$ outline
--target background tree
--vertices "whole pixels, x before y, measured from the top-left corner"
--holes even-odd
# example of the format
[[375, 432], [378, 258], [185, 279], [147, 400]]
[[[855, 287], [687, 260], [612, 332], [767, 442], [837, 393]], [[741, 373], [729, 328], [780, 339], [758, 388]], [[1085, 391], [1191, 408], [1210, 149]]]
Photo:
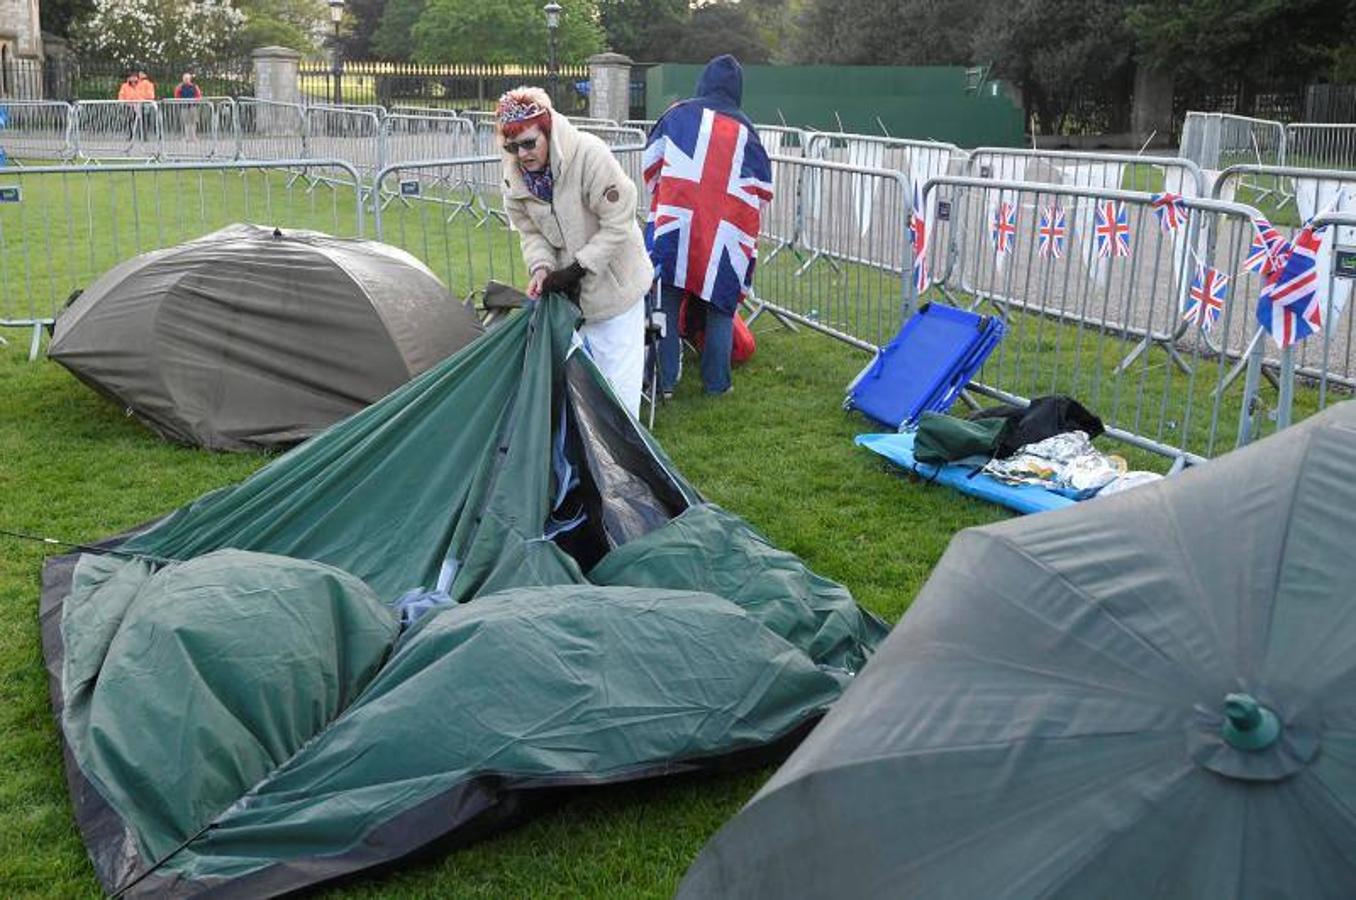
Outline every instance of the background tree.
[[687, 0], [598, 0], [599, 22], [605, 34], [608, 47], [615, 52], [626, 54], [638, 62], [673, 62], [691, 14]]
[[386, 0], [347, 0], [341, 31], [341, 48], [344, 58], [362, 60], [371, 59], [376, 55], [372, 44], [387, 6]]
[[992, 61], [993, 72], [1021, 88], [1028, 111], [1035, 112], [1043, 133], [1058, 133], [1065, 125], [1079, 96], [1124, 98], [1124, 102], [1102, 107], [1113, 115], [1113, 121], [1090, 123], [1095, 130], [1128, 131], [1129, 98], [1133, 83], [1134, 36], [1126, 23], [1126, 0], [1024, 0], [1010, 6], [990, 6], [974, 36], [972, 58]]
[[[423, 63], [447, 62], [544, 63], [548, 58], [548, 38], [540, 3], [536, 0], [430, 0], [411, 30], [414, 60]], [[579, 62], [604, 48], [604, 36], [598, 21], [598, 9], [594, 0], [573, 0], [563, 13], [558, 35], [558, 56], [561, 62]]]
[[425, 0], [387, 0], [378, 26], [371, 37], [371, 50], [378, 58], [390, 60], [407, 61], [412, 57], [413, 47], [412, 29], [423, 13], [426, 5]]
[[756, 26], [773, 62], [784, 63], [791, 61], [794, 51], [800, 40], [798, 24], [806, 6], [805, 0], [741, 0]]
[[1351, 28], [1356, 24], [1351, 0], [1139, 0], [1129, 10], [1128, 21], [1137, 38], [1141, 59], [1172, 72], [1179, 84], [1240, 85], [1246, 94], [1256, 87], [1282, 77], [1301, 82], [1329, 72], [1342, 45], [1350, 43]]
[[90, 15], [94, 8], [94, 0], [43, 0], [40, 9], [40, 26], [41, 30], [63, 38], [71, 36], [73, 26], [82, 19]]
[[974, 30], [989, 8], [1011, 9], [1017, 4], [1000, 4], [985, 0], [807, 0], [800, 12], [792, 52], [793, 61], [805, 63], [872, 65], [965, 65], [971, 61]]
[[307, 53], [317, 50], [317, 38], [329, 19], [322, 0], [236, 0], [236, 5], [245, 18], [243, 25], [235, 34], [232, 47], [236, 53], [244, 55], [261, 46], [283, 46]]
[[79, 50], [112, 59], [127, 67], [162, 61], [210, 61], [229, 54], [246, 16], [228, 0], [94, 0], [92, 11], [71, 28]]
[[744, 64], [768, 63], [772, 53], [748, 8], [741, 2], [712, 2], [701, 5], [693, 10], [675, 55], [678, 62], [703, 63], [715, 56], [727, 53], [734, 55]]

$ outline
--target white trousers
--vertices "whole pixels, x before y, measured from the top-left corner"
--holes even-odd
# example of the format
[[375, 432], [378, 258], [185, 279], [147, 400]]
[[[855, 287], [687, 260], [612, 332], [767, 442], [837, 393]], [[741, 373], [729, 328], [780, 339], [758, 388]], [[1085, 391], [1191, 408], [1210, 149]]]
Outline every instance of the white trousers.
[[624, 407], [635, 417], [639, 416], [644, 376], [644, 359], [645, 303], [643, 297], [625, 311], [615, 316], [599, 321], [587, 321], [580, 329], [580, 334], [592, 359], [609, 382]]

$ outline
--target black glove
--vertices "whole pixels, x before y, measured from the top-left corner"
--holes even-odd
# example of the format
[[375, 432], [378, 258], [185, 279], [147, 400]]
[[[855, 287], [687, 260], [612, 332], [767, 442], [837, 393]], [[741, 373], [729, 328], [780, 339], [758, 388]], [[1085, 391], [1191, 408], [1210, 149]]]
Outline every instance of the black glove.
[[579, 292], [579, 283], [587, 272], [578, 262], [574, 262], [564, 269], [550, 272], [543, 281], [541, 290], [543, 295], [554, 293], [563, 293], [572, 299], [577, 299]]

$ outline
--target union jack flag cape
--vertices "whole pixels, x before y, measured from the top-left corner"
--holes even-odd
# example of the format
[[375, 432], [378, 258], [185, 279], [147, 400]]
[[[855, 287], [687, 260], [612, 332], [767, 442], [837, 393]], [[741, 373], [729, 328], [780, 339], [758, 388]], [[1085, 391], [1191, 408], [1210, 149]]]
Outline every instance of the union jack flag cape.
[[1257, 311], [1258, 320], [1281, 349], [1287, 347], [1322, 329], [1324, 322], [1324, 312], [1318, 296], [1319, 273], [1317, 267], [1317, 257], [1322, 245], [1321, 229], [1305, 226], [1295, 237], [1282, 265], [1268, 277], [1259, 295]]
[[733, 311], [752, 284], [762, 208], [773, 199], [771, 163], [755, 132], [736, 117], [690, 101], [673, 106], [653, 129], [642, 160], [649, 207], [645, 237], [659, 279], [699, 296], [726, 312]]

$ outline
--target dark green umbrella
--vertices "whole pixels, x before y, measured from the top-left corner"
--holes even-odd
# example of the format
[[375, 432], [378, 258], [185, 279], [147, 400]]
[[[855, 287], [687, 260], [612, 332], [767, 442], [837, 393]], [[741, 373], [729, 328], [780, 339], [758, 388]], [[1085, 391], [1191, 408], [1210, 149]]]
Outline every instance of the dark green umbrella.
[[956, 538], [906, 617], [824, 721], [753, 800], [707, 845], [682, 884], [682, 897], [1351, 897], [1356, 888], [1356, 409], [1347, 402], [1251, 447], [1156, 484], [1072, 508], [967, 531]]

